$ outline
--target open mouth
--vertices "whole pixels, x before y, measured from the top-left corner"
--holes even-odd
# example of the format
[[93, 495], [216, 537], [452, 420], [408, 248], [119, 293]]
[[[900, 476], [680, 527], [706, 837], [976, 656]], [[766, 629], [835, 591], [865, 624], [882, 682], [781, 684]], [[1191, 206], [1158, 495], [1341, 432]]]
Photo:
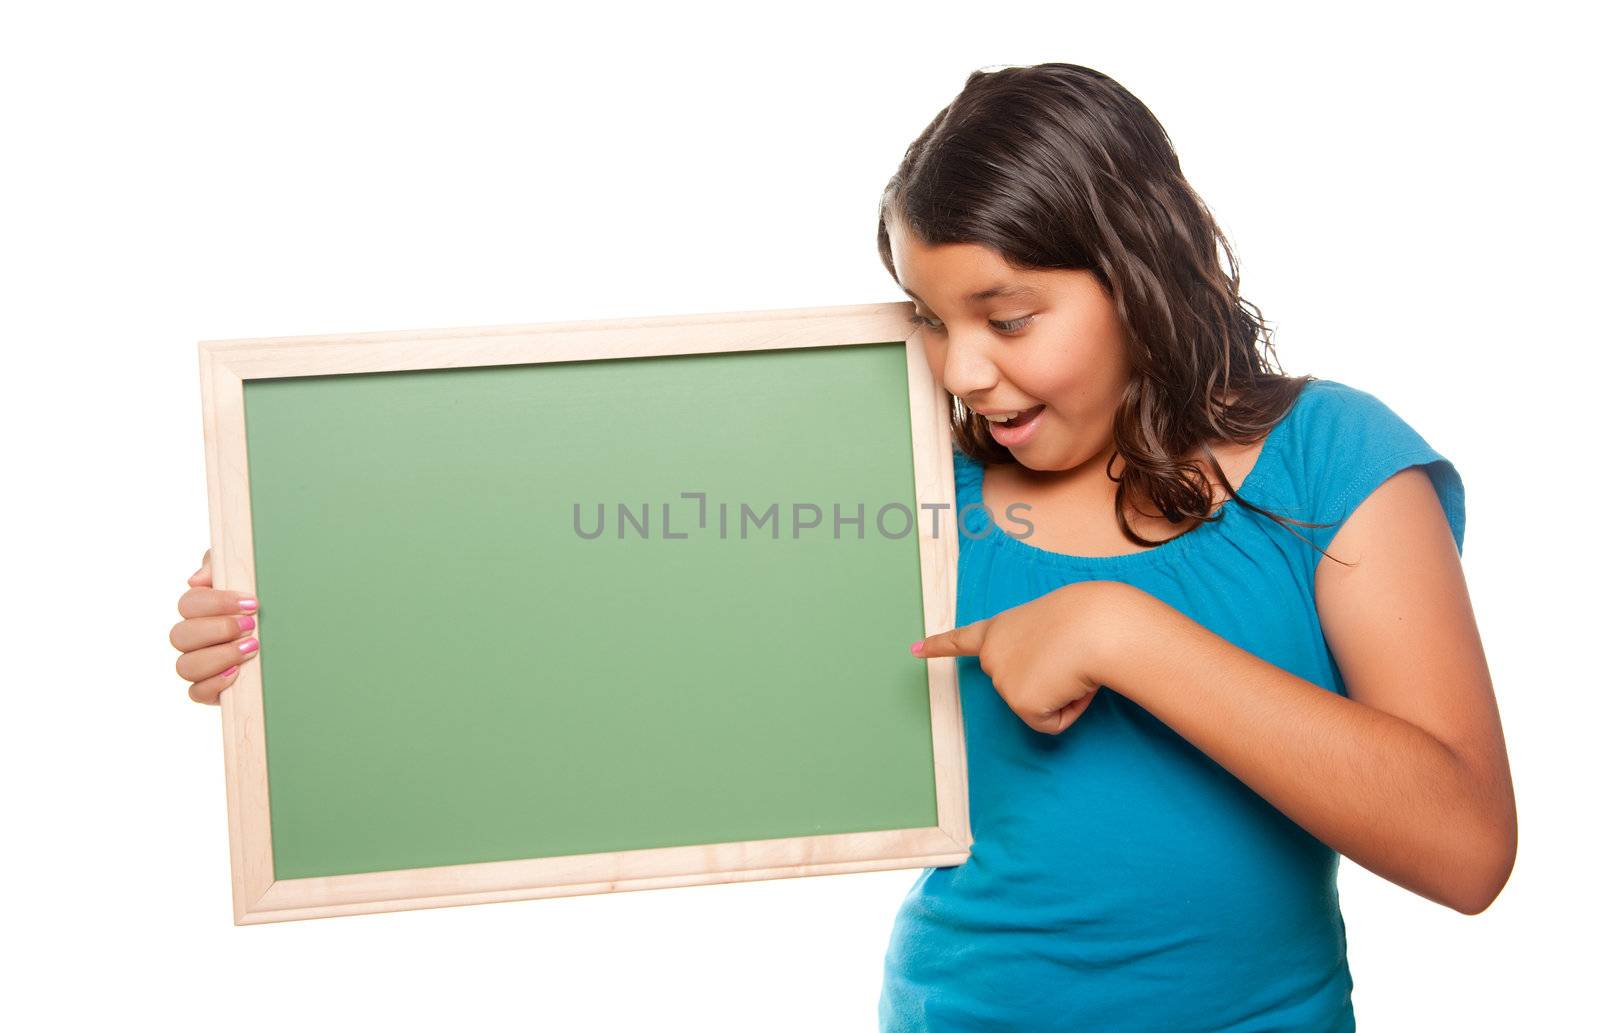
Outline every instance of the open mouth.
[[1017, 448], [1027, 445], [1035, 436], [1040, 423], [1040, 415], [1046, 407], [1043, 404], [1015, 413], [1006, 418], [987, 417], [989, 434], [998, 445], [1007, 448]]
[[991, 424], [1011, 428], [1021, 427], [1029, 423], [1043, 411], [1045, 405], [1041, 404], [1030, 409], [1022, 411], [1005, 420], [991, 420]]

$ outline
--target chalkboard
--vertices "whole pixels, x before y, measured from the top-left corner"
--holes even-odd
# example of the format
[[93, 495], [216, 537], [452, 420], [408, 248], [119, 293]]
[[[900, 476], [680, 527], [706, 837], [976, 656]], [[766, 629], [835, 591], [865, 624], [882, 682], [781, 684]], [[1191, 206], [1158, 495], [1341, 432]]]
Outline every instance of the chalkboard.
[[258, 594], [261, 653], [222, 697], [236, 924], [587, 893], [961, 863], [970, 848], [962, 735], [953, 661], [911, 656], [909, 643], [953, 625], [956, 552], [948, 408], [910, 332], [908, 303], [400, 333], [200, 342], [215, 584]]

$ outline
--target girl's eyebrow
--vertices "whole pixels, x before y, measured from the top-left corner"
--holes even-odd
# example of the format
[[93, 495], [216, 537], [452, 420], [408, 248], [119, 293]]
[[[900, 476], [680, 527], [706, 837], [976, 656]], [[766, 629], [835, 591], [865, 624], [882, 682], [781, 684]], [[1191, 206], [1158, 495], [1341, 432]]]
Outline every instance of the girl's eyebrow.
[[[1001, 284], [970, 294], [966, 300], [970, 303], [996, 298], [1024, 297], [1037, 298], [1039, 293], [1030, 286], [1018, 284]], [[926, 305], [924, 301], [908, 288], [902, 287], [903, 291], [919, 303]]]

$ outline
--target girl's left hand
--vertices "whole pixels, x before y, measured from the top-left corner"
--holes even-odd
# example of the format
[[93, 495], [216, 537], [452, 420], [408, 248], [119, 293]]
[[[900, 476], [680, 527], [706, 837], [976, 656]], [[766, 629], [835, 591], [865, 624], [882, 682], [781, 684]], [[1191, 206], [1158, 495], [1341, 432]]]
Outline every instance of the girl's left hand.
[[975, 656], [1005, 702], [1031, 729], [1048, 734], [1059, 734], [1084, 712], [1103, 683], [1106, 659], [1115, 655], [1115, 637], [1125, 633], [1133, 616], [1133, 593], [1144, 594], [1123, 582], [1089, 581], [1070, 584], [984, 620], [932, 636], [911, 648], [918, 657]]

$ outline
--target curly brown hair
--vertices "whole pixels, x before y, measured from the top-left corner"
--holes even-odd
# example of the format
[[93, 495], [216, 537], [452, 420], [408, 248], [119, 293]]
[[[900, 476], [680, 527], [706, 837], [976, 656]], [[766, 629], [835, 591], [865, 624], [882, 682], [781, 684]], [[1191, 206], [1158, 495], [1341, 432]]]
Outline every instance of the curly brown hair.
[[[1235, 254], [1207, 207], [1186, 180], [1164, 128], [1143, 103], [1111, 77], [1078, 64], [1048, 63], [972, 73], [958, 96], [914, 139], [880, 199], [877, 239], [881, 261], [895, 277], [887, 225], [892, 218], [927, 244], [974, 243], [994, 249], [1016, 268], [1090, 270], [1109, 294], [1124, 330], [1132, 374], [1113, 424], [1116, 453], [1108, 459], [1107, 475], [1117, 482], [1117, 520], [1125, 536], [1144, 547], [1162, 544], [1139, 536], [1128, 523], [1125, 506], [1147, 498], [1172, 524], [1215, 519], [1210, 484], [1198, 461], [1180, 458], [1199, 448], [1231, 499], [1284, 525], [1321, 526], [1273, 514], [1239, 496], [1212, 454], [1209, 441], [1250, 444], [1270, 431], [1313, 377], [1284, 375], [1260, 309], [1241, 297]], [[951, 397], [950, 416], [955, 442], [969, 456], [988, 465], [1018, 461], [990, 435], [986, 421]], [[1120, 453], [1126, 466], [1119, 477], [1110, 467]], [[1218, 245], [1229, 261], [1224, 273]]]

